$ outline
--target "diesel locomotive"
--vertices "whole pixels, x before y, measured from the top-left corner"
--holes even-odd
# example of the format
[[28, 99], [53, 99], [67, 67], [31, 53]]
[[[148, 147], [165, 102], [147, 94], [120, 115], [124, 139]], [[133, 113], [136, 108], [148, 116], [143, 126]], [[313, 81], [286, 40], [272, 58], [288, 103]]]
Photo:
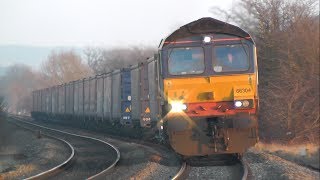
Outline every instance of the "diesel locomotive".
[[186, 157], [204, 156], [215, 154], [240, 154], [258, 141], [258, 127], [257, 118], [259, 105], [258, 86], [258, 74], [256, 48], [254, 41], [248, 33], [236, 26], [211, 18], [202, 18], [181, 27], [160, 42], [158, 54], [146, 61], [130, 67], [47, 88], [33, 91], [33, 107], [32, 116], [37, 119], [46, 119], [46, 121], [61, 122], [80, 127], [96, 129], [107, 129], [116, 133], [127, 132], [132, 132], [131, 137], [142, 132], [140, 137], [153, 136], [157, 135], [158, 139], [164, 139], [178, 153]]
[[256, 48], [253, 40], [248, 33], [236, 26], [210, 18], [203, 18], [185, 25], [176, 30], [161, 42], [159, 49], [160, 55], [161, 79], [160, 88], [163, 93], [162, 116], [162, 121], [166, 130], [170, 144], [175, 151], [185, 156], [200, 156], [214, 154], [236, 153], [241, 154], [249, 147], [254, 145], [258, 141], [257, 126], [257, 115], [259, 106], [258, 85], [258, 74]]

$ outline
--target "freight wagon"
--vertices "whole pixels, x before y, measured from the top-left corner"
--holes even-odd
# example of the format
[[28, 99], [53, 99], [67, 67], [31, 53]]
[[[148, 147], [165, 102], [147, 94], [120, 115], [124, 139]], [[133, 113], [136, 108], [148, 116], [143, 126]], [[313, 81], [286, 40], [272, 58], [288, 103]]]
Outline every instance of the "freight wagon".
[[160, 118], [159, 88], [158, 67], [157, 61], [153, 58], [149, 58], [146, 62], [140, 63], [137, 65], [90, 77], [45, 89], [37, 90], [33, 92], [33, 109], [32, 116], [38, 118], [48, 118], [52, 120], [69, 121], [85, 127], [92, 123], [97, 124], [104, 122], [114, 124], [119, 124], [131, 127], [135, 126], [148, 127], [154, 126], [158, 122]]

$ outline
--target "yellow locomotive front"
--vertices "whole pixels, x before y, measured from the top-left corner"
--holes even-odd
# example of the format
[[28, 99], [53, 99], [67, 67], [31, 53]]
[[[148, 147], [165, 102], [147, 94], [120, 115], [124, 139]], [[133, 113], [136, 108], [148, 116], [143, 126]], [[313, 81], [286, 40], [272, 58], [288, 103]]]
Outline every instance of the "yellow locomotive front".
[[258, 141], [257, 130], [258, 95], [258, 77], [255, 44], [248, 33], [237, 27], [211, 18], [203, 18], [183, 26], [164, 39], [160, 45], [160, 57], [161, 81], [160, 86], [163, 93], [162, 106], [162, 112], [164, 125], [170, 144], [175, 151], [185, 156], [200, 156], [214, 154], [237, 153], [243, 153], [248, 147], [252, 146]]

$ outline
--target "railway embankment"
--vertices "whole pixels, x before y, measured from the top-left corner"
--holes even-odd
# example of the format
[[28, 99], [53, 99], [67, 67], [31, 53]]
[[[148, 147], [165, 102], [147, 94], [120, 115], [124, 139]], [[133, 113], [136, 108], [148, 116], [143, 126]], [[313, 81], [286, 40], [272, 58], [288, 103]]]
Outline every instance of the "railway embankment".
[[57, 140], [42, 136], [37, 132], [33, 132], [22, 128], [10, 123], [3, 118], [0, 121], [0, 179], [23, 179], [40, 173], [56, 166], [67, 159], [70, 155], [69, 148], [66, 144]]
[[291, 144], [269, 143], [265, 143], [261, 142], [257, 144], [256, 148], [267, 153], [278, 156], [289, 161], [291, 161], [303, 166], [307, 167], [312, 170], [319, 171], [320, 167], [320, 149], [319, 144], [313, 143], [301, 143]]
[[300, 164], [292, 160], [286, 159], [274, 154], [256, 147], [252, 147], [247, 153], [246, 152], [244, 157], [246, 160], [254, 178], [258, 180], [269, 179], [294, 179], [298, 180], [303, 179], [320, 179], [320, 175], [318, 170], [314, 170]]

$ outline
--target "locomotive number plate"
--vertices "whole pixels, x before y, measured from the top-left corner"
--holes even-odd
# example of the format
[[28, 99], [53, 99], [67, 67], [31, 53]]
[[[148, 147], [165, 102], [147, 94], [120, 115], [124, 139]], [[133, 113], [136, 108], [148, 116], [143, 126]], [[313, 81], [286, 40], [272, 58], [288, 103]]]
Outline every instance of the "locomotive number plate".
[[251, 86], [247, 85], [244, 85], [240, 86], [235, 86], [234, 89], [234, 96], [237, 97], [243, 97], [252, 96], [254, 95], [253, 88], [252, 90]]

